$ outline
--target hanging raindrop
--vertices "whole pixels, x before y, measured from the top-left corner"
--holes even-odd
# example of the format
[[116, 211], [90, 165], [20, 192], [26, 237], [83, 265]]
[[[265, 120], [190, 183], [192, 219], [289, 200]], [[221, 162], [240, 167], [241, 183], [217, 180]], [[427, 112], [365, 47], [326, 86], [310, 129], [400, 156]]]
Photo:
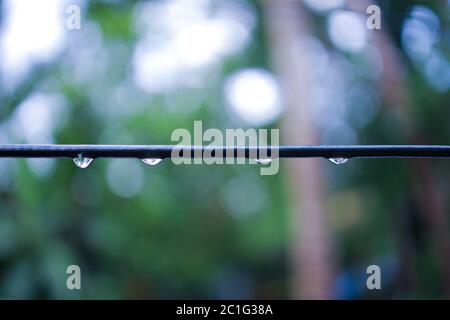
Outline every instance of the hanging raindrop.
[[78, 167], [83, 169], [88, 167], [92, 162], [93, 160], [92, 158], [84, 157], [83, 158], [82, 154], [79, 154], [76, 159], [75, 157], [73, 160], [74, 162], [77, 166]]
[[144, 158], [146, 159], [142, 159], [142, 162], [146, 164], [146, 165], [150, 165], [153, 166], [159, 164], [162, 160], [163, 159], [155, 158]]
[[340, 157], [342, 158], [329, 158], [328, 160], [334, 164], [337, 164], [338, 165], [346, 163], [348, 160], [348, 158], [344, 158]]
[[264, 165], [266, 164], [270, 164], [272, 161], [272, 159], [255, 159], [255, 161], [259, 163]]

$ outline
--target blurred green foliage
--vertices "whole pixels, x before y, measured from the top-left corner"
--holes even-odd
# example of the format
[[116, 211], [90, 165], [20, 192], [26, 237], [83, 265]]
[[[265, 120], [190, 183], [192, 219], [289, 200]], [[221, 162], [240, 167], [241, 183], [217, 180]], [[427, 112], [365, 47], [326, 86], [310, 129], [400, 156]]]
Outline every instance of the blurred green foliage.
[[[97, 160], [86, 170], [77, 169], [70, 159], [50, 162], [50, 171], [33, 170], [30, 161], [22, 159], [2, 160], [0, 202], [0, 298], [287, 298], [289, 294], [291, 272], [288, 255], [290, 243], [289, 192], [285, 179], [288, 174], [285, 162], [281, 161], [280, 173], [275, 176], [260, 176], [258, 166], [175, 166], [168, 160], [155, 167], [147, 167], [135, 160]], [[54, 143], [103, 143], [158, 144], [171, 143], [170, 134], [177, 128], [192, 128], [193, 120], [202, 120], [205, 127], [227, 128], [240, 125], [232, 122], [224, 107], [223, 83], [227, 75], [241, 68], [252, 67], [270, 68], [263, 16], [259, 4], [253, 2], [257, 23], [250, 46], [241, 53], [225, 58], [219, 70], [204, 87], [152, 96], [136, 88], [129, 79], [133, 49], [139, 37], [134, 28], [134, 2], [95, 1], [84, 6], [86, 28], [97, 28], [101, 35], [100, 48], [86, 59], [91, 59], [89, 66], [74, 65], [70, 56], [76, 55], [81, 32], [74, 30], [68, 33], [69, 49], [50, 62], [35, 66], [24, 81], [11, 92], [1, 92], [1, 122], [10, 121], [18, 105], [35, 92], [48, 92], [62, 95], [67, 106], [64, 124], [54, 131]], [[407, 160], [397, 159], [381, 160], [353, 160], [344, 166], [326, 164], [328, 189], [327, 206], [333, 214], [329, 219], [336, 238], [336, 255], [339, 263], [336, 278], [336, 297], [378, 297], [360, 292], [352, 283], [365, 275], [364, 265], [377, 263], [387, 266], [387, 276], [397, 277], [405, 234], [411, 234], [418, 249], [417, 265], [418, 283], [412, 290], [396, 289], [391, 279], [382, 297], [441, 297], [441, 280], [425, 223], [417, 212], [411, 181], [414, 174]], [[408, 68], [407, 84], [411, 89], [414, 108], [407, 109], [418, 130], [426, 134], [426, 143], [445, 144], [449, 141], [448, 106], [449, 92], [436, 92], [403, 51], [402, 61]], [[380, 102], [374, 119], [357, 133], [360, 144], [408, 143], [394, 111]], [[385, 1], [382, 8], [396, 13], [386, 17], [392, 37], [401, 50], [400, 29], [414, 4], [430, 5], [441, 19], [443, 50], [448, 55], [448, 7], [442, 11], [425, 1], [405, 2]], [[66, 290], [66, 267], [72, 264], [80, 265], [82, 272], [82, 290]], [[433, 161], [438, 180], [447, 191], [450, 171], [448, 160]], [[87, 80], [78, 81], [70, 72], [104, 63], [104, 68]], [[258, 196], [255, 212], [237, 214], [230, 201], [242, 205]], [[313, 15], [321, 34], [325, 35], [325, 20]], [[405, 211], [416, 218], [415, 225], [404, 225]], [[356, 66], [360, 63], [357, 56], [349, 55], [346, 59]], [[373, 81], [360, 76], [357, 80], [374, 88]], [[129, 92], [121, 101], [115, 94], [122, 89]], [[229, 190], [241, 185], [237, 196]]]

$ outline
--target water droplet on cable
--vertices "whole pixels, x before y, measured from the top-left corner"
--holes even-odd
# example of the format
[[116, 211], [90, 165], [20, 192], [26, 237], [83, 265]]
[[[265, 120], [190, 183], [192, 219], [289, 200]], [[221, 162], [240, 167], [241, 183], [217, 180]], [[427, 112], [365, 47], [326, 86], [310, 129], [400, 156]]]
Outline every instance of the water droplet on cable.
[[147, 165], [149, 165], [153, 166], [159, 164], [162, 160], [163, 159], [155, 158], [146, 158], [141, 160]]
[[272, 161], [272, 159], [255, 159], [256, 162], [266, 165], [264, 164], [270, 164]]
[[342, 158], [329, 158], [328, 160], [333, 163], [338, 165], [346, 163], [348, 160], [348, 158], [344, 158], [340, 157]]
[[73, 159], [74, 162], [77, 166], [78, 167], [83, 169], [88, 167], [92, 162], [93, 160], [92, 158], [84, 157], [80, 154], [79, 153], [78, 157]]

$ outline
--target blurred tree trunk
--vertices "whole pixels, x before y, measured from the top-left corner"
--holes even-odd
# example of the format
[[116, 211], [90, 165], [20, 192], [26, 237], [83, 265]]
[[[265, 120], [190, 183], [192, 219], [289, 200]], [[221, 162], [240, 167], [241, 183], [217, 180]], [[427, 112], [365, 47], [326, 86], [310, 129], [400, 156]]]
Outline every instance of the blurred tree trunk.
[[[325, 205], [322, 160], [314, 159], [288, 160], [288, 176], [290, 183], [292, 210], [291, 219], [291, 228], [292, 239], [291, 243], [292, 269], [293, 280], [292, 285], [292, 292], [293, 298], [300, 298], [319, 299], [330, 298], [332, 277], [334, 268], [330, 243], [330, 232], [327, 226], [327, 217], [324, 209]], [[311, 90], [311, 75], [314, 71], [302, 47], [302, 43], [311, 35], [306, 14], [300, 2], [293, 0], [265, 0], [263, 3], [269, 48], [275, 71], [281, 79], [284, 100], [286, 108], [281, 133], [281, 140], [287, 144], [316, 144], [316, 129], [310, 116], [311, 106], [309, 94]]]

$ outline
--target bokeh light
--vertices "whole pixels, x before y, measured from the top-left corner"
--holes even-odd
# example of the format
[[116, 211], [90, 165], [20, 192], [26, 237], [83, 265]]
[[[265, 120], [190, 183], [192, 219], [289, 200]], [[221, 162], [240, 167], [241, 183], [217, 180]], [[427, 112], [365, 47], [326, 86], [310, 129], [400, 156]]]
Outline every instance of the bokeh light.
[[282, 105], [280, 89], [277, 81], [275, 77], [267, 71], [260, 69], [245, 69], [237, 72], [229, 76], [225, 84], [225, 96], [228, 106], [232, 113], [245, 123], [250, 125], [261, 126], [269, 123], [275, 121], [282, 111]]

